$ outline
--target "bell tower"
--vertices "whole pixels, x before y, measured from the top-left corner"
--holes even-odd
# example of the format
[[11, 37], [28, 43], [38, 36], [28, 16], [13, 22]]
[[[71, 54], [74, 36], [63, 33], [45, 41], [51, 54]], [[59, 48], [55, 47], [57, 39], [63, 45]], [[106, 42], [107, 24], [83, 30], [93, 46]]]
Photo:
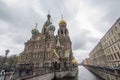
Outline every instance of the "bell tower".
[[61, 46], [63, 46], [65, 50], [71, 50], [71, 41], [69, 36], [69, 32], [67, 28], [67, 24], [65, 20], [63, 19], [63, 15], [62, 18], [59, 22], [58, 36], [60, 41]]
[[69, 36], [69, 33], [67, 27], [66, 28], [67, 24], [66, 22], [63, 18], [63, 15], [62, 18], [59, 22], [59, 26], [58, 35], [61, 36]]

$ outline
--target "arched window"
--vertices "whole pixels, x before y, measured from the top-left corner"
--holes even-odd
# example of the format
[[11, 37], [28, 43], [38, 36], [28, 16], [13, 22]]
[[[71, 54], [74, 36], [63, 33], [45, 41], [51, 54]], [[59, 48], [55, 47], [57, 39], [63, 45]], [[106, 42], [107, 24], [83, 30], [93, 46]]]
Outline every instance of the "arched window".
[[61, 34], [63, 34], [63, 30], [61, 28]]
[[67, 30], [65, 28], [65, 34], [67, 34]]
[[46, 34], [46, 28], [44, 28], [44, 34]]

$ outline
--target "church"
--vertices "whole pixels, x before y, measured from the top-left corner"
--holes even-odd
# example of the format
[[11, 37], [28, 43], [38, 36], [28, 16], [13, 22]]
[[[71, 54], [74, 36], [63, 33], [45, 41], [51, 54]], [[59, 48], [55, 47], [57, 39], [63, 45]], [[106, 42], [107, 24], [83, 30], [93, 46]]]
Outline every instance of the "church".
[[44, 24], [42, 28], [42, 29], [41, 33], [37, 28], [37, 24], [35, 27], [31, 32], [32, 34], [31, 38], [26, 42], [25, 43], [25, 47], [23, 51], [23, 52], [20, 53], [20, 56], [18, 60], [18, 65], [31, 65], [35, 67], [39, 67], [48, 66], [54, 62], [55, 62], [55, 61], [59, 63], [59, 62], [63, 62], [72, 63], [70, 62], [74, 59], [72, 50], [72, 46], [71, 46], [72, 44], [69, 36], [69, 32], [67, 28], [67, 24], [65, 20], [62, 18], [59, 22], [59, 27], [57, 35], [54, 34], [55, 30], [55, 26], [52, 24], [51, 20], [51, 16], [49, 13], [47, 16], [47, 19]]

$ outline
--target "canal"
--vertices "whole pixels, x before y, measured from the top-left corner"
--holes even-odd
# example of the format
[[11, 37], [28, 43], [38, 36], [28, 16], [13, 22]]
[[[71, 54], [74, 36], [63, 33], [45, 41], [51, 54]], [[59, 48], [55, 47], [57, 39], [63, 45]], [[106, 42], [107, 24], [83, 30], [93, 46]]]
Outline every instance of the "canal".
[[89, 71], [84, 67], [83, 66], [79, 66], [79, 70], [78, 75], [76, 79], [74, 78], [75, 79], [69, 78], [65, 78], [61, 80], [102, 80], [96, 77], [98, 76], [96, 76]]
[[[76, 79], [74, 78], [75, 79], [71, 78], [65, 78], [61, 80], [102, 80], [100, 79], [99, 79], [93, 74], [84, 67], [83, 66], [79, 66], [79, 70], [78, 75]], [[2, 76], [0, 76], [0, 80], [3, 80], [5, 78]]]

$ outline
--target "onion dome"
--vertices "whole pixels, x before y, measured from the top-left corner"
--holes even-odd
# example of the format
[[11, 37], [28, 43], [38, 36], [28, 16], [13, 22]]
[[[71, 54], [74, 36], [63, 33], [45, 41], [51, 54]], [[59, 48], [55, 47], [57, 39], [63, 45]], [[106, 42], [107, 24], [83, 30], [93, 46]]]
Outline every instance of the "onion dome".
[[39, 30], [37, 28], [37, 22], [35, 28], [30, 32], [33, 34], [39, 34]]
[[38, 34], [39, 33], [38, 29], [34, 28], [31, 32], [33, 34]]
[[62, 18], [59, 22], [59, 24], [63, 24], [62, 23], [66, 24], [66, 21], [63, 19]]
[[55, 26], [51, 24], [48, 26], [48, 30], [56, 31], [55, 30]]
[[74, 59], [73, 58], [71, 62], [73, 63], [71, 64], [76, 64], [78, 62]]

